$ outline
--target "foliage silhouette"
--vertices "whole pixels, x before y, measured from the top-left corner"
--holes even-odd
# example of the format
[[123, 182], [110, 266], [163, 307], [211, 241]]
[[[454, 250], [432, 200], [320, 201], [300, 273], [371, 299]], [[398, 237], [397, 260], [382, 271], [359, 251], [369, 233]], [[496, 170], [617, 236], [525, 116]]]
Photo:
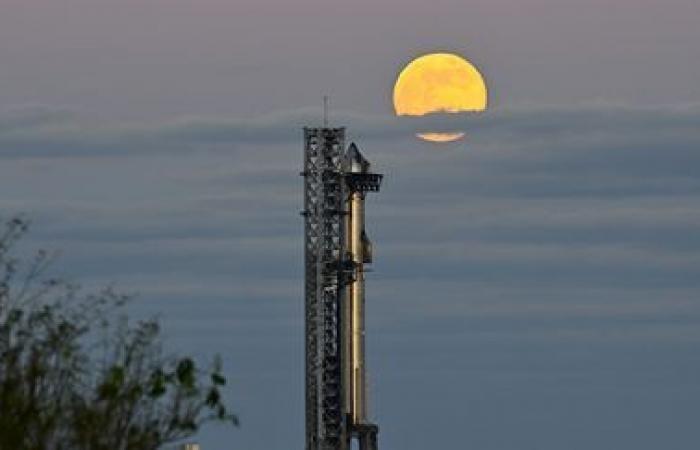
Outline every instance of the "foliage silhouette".
[[55, 258], [51, 253], [40, 251], [28, 262], [14, 256], [17, 244], [28, 229], [28, 222], [21, 216], [6, 221], [0, 236], [0, 450], [154, 450], [192, 436], [202, 425], [211, 422], [227, 422], [237, 425], [238, 421], [223, 402], [221, 390], [226, 383], [218, 356], [210, 367], [202, 369], [188, 356], [167, 356], [162, 352], [158, 320], [145, 320], [131, 324], [122, 311], [129, 298], [108, 287], [96, 293], [86, 294], [75, 284], [45, 275]]

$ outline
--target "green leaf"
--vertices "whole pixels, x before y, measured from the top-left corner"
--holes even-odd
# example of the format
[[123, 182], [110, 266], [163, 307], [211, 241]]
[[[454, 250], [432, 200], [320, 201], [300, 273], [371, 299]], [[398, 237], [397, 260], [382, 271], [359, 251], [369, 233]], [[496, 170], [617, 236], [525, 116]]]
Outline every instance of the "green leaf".
[[149, 396], [152, 398], [158, 398], [164, 395], [166, 391], [166, 381], [165, 376], [162, 369], [156, 369], [152, 374], [149, 383]]
[[191, 358], [183, 358], [178, 362], [176, 370], [177, 379], [179, 383], [188, 388], [194, 387], [195, 381], [195, 365]]
[[212, 383], [217, 386], [222, 386], [226, 384], [226, 378], [222, 375], [219, 373], [212, 373], [211, 376]]
[[215, 406], [220, 403], [221, 395], [220, 397], [220, 392], [215, 388], [211, 388], [208, 393], [205, 401], [206, 405], [213, 408]]

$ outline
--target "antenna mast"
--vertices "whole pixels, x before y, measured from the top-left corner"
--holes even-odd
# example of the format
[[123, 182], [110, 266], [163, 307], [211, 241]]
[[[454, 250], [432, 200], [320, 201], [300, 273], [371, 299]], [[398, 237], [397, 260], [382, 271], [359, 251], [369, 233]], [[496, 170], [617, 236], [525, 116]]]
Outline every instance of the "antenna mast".
[[328, 128], [328, 96], [324, 94], [323, 99], [323, 126], [324, 128]]

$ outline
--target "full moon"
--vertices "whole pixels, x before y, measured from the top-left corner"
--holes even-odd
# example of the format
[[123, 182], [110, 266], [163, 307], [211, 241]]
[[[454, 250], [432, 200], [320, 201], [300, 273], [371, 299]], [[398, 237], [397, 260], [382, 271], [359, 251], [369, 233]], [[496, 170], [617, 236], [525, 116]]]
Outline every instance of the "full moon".
[[[421, 56], [413, 60], [400, 72], [393, 91], [393, 101], [396, 114], [400, 116], [422, 116], [429, 113], [442, 112], [448, 113], [485, 111], [488, 104], [488, 91], [483, 77], [475, 66], [460, 56], [449, 53], [434, 53]], [[463, 137], [464, 133], [459, 131], [449, 132], [426, 132], [416, 134], [422, 139], [433, 142], [451, 142]]]

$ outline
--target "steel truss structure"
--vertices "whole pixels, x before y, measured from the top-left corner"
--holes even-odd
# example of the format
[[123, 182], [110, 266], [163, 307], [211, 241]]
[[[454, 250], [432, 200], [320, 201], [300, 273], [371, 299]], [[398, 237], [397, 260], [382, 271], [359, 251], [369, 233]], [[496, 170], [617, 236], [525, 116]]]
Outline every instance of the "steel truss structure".
[[[352, 356], [352, 339], [350, 305], [362, 293], [354, 308], [364, 308], [364, 292], [363, 262], [371, 260], [371, 246], [364, 233], [364, 192], [378, 191], [382, 175], [369, 173], [369, 163], [363, 160], [363, 171], [351, 170], [353, 166], [345, 149], [345, 128], [304, 128], [304, 200], [305, 246], [305, 378], [306, 400], [306, 450], [349, 450], [353, 438], [357, 439], [361, 450], [377, 450], [377, 426], [366, 420], [364, 368], [364, 309], [361, 318], [361, 342], [362, 354]], [[362, 222], [360, 230], [353, 231], [362, 241], [360, 247], [352, 243], [350, 218], [353, 214], [353, 205], [359, 209]], [[353, 370], [353, 359], [361, 358], [362, 377], [357, 382], [351, 374]], [[353, 398], [362, 398], [362, 413], [354, 411]], [[353, 144], [351, 149], [355, 159], [362, 156]], [[358, 251], [353, 254], [353, 248], [362, 248]], [[355, 288], [356, 294], [349, 294]]]

